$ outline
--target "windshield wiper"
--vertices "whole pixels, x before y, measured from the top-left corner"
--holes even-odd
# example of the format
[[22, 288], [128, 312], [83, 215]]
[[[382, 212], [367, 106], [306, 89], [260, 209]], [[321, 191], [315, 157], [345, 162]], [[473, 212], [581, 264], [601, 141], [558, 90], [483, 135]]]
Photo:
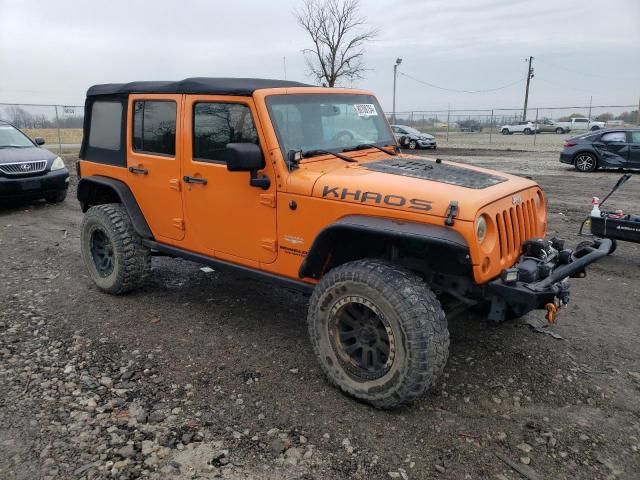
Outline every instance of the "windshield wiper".
[[342, 154], [321, 149], [315, 149], [302, 152], [302, 157], [307, 158], [322, 155], [332, 155], [338, 158], [348, 162], [358, 162], [355, 160], [347, 156]]
[[361, 150], [370, 148], [374, 148], [388, 154], [389, 155], [393, 156], [397, 155], [397, 152], [388, 150], [375, 144], [371, 143], [363, 143], [365, 144], [360, 144], [354, 147], [342, 150], [345, 152], [357, 150]]

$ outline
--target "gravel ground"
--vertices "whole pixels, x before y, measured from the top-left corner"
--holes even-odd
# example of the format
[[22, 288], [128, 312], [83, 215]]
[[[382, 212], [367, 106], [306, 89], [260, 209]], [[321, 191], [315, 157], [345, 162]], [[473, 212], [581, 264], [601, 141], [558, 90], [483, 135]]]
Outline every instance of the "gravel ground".
[[[470, 312], [451, 319], [451, 355], [440, 384], [412, 406], [395, 412], [379, 411], [345, 397], [327, 384], [311, 351], [304, 325], [308, 298], [232, 274], [202, 272], [197, 264], [177, 259], [154, 258], [152, 279], [146, 287], [127, 296], [113, 297], [98, 292], [89, 279], [78, 255], [81, 214], [72, 190], [66, 203], [53, 206], [41, 203], [0, 206], [0, 468], [0, 479], [140, 478], [399, 479], [638, 479], [640, 468], [640, 359], [638, 355], [640, 286], [640, 245], [621, 244], [617, 252], [591, 268], [587, 278], [573, 281], [572, 302], [552, 329], [562, 340], [536, 331], [525, 322], [543, 319], [540, 312], [497, 326]], [[606, 193], [620, 173], [603, 171], [583, 176], [557, 163], [557, 153], [459, 149], [436, 150], [436, 156], [531, 176], [547, 191], [550, 211], [550, 234], [559, 234], [575, 244], [579, 221], [589, 210], [589, 197]], [[640, 183], [635, 177], [612, 200], [610, 204], [637, 213]]]

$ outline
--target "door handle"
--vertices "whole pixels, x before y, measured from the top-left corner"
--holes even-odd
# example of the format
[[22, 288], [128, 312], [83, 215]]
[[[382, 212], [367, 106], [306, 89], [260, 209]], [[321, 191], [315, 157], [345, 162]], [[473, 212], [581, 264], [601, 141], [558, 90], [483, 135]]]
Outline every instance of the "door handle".
[[196, 177], [188, 176], [184, 176], [182, 180], [186, 183], [199, 184], [206, 185], [207, 183], [207, 179], [205, 178]]
[[148, 170], [146, 168], [130, 166], [128, 169], [131, 173], [137, 174], [146, 175], [148, 174]]

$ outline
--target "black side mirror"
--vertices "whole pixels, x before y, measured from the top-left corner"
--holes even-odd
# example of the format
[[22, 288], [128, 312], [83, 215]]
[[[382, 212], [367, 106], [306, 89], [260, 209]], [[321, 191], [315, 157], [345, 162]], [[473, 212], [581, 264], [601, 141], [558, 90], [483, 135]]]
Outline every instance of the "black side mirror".
[[40, 146], [44, 144], [45, 144], [45, 142], [44, 138], [40, 137], [36, 137], [35, 136], [34, 141], [36, 144], [36, 145]]
[[227, 162], [227, 169], [232, 172], [245, 171], [250, 173], [250, 185], [264, 189], [268, 189], [270, 185], [270, 181], [268, 177], [264, 176], [258, 176], [258, 170], [265, 168], [265, 160], [261, 149], [258, 145], [251, 143], [229, 143], [226, 147], [225, 155]]

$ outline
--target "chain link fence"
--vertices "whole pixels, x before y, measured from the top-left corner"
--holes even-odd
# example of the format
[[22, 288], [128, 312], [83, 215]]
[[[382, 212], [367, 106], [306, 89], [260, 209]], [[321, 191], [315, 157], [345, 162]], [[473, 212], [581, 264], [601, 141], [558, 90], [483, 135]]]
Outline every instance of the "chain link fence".
[[[461, 148], [535, 148], [539, 150], [558, 150], [565, 138], [582, 132], [596, 125], [592, 123], [570, 125], [572, 118], [589, 118], [606, 128], [640, 126], [639, 105], [599, 106], [546, 107], [534, 107], [527, 110], [526, 120], [537, 127], [529, 129], [529, 136], [509, 128], [509, 134], [504, 134], [504, 127], [514, 126], [523, 121], [523, 109], [425, 110], [406, 111], [386, 114], [390, 123], [412, 127], [435, 136], [439, 145]], [[84, 115], [84, 105], [57, 105], [0, 103], [0, 119], [11, 122], [31, 137], [43, 137], [50, 149], [57, 147], [59, 152], [78, 152], [82, 139], [82, 130]], [[553, 127], [555, 121], [560, 127]]]
[[[535, 146], [541, 149], [555, 150], [568, 137], [587, 131], [592, 128], [640, 127], [639, 106], [640, 105], [610, 105], [558, 107], [538, 107], [528, 108], [525, 120], [522, 109], [488, 109], [466, 110], [457, 109], [426, 111], [406, 111], [393, 113], [385, 113], [390, 123], [412, 127], [422, 132], [434, 135], [440, 145], [444, 143], [452, 147], [490, 146], [494, 147]], [[572, 118], [586, 118], [592, 120], [585, 122], [572, 122]], [[530, 122], [529, 126], [521, 125], [524, 121]]]
[[71, 105], [16, 104], [0, 103], [0, 120], [5, 120], [15, 125], [32, 138], [43, 137], [49, 149], [57, 149], [60, 154], [66, 151], [78, 151], [82, 140], [82, 131], [84, 116], [84, 106]]

